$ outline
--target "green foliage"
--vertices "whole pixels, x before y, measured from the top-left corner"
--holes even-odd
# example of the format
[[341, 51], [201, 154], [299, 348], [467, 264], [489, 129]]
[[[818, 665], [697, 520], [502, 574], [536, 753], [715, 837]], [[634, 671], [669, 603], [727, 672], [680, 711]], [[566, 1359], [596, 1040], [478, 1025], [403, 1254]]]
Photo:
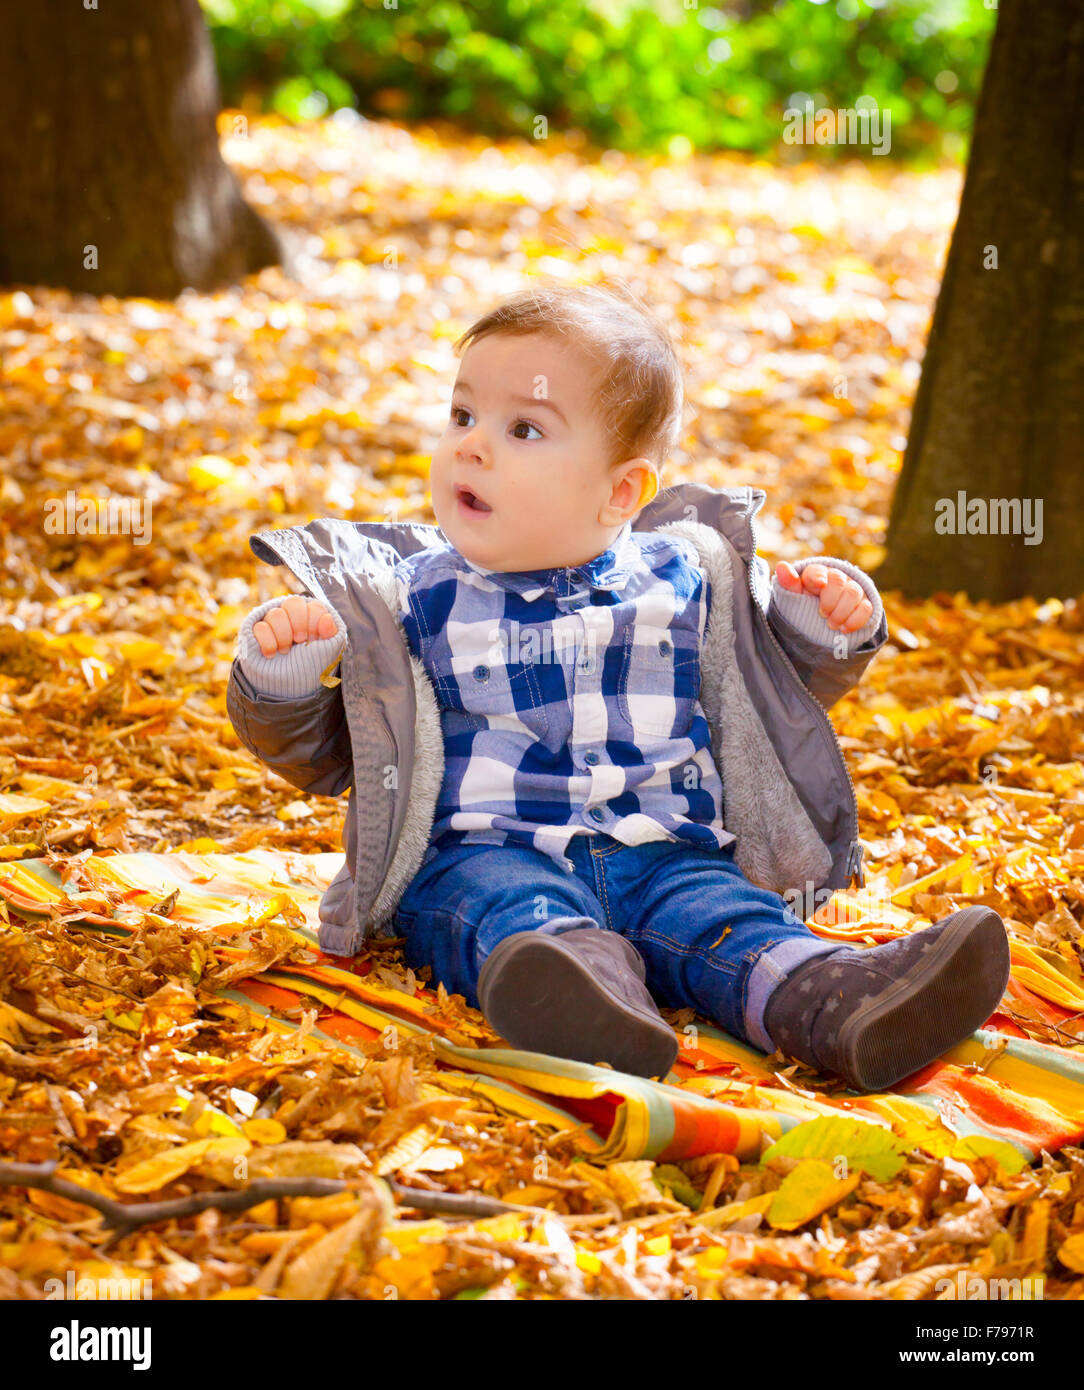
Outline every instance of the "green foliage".
[[[315, 117], [342, 106], [405, 120], [451, 118], [489, 136], [535, 136], [540, 115], [555, 129], [578, 128], [594, 144], [662, 154], [682, 150], [737, 149], [784, 158], [808, 157], [812, 150], [782, 143], [784, 111], [810, 97], [816, 108], [848, 109], [864, 95], [892, 113], [892, 155], [925, 158], [962, 154], [996, 13], [981, 0], [724, 0], [703, 4], [653, 0], [399, 0], [387, 9], [383, 0], [201, 0], [212, 34], [225, 101], [235, 105], [254, 92], [268, 107], [292, 118]], [[869, 147], [820, 145], [816, 157], [870, 157]]]
[[674, 1165], [661, 1165], [656, 1167], [652, 1175], [656, 1186], [662, 1191], [693, 1210], [698, 1210], [702, 1201], [702, 1195], [681, 1169]]

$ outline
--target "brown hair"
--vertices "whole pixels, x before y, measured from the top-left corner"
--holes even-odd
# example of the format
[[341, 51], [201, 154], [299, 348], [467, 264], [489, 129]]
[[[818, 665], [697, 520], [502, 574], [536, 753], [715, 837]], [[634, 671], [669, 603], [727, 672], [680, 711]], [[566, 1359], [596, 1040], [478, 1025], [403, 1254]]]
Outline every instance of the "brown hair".
[[598, 412], [610, 445], [609, 466], [633, 457], [649, 457], [659, 468], [680, 437], [684, 399], [683, 370], [666, 326], [619, 280], [604, 285], [533, 287], [507, 299], [476, 321], [454, 344], [456, 352], [487, 336], [498, 334], [524, 335], [538, 333], [567, 337], [597, 368]]

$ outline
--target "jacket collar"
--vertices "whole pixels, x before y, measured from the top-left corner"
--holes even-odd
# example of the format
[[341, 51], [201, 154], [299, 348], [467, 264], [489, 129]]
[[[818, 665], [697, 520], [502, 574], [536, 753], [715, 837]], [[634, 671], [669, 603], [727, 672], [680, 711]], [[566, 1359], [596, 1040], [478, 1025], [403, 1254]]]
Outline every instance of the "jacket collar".
[[[353, 522], [335, 518], [320, 518], [303, 525], [262, 531], [250, 537], [249, 546], [258, 559], [270, 565], [284, 564], [318, 595], [325, 595], [325, 586], [341, 585], [348, 574], [384, 574], [400, 559], [435, 545], [449, 544], [441, 529], [431, 524], [408, 522]], [[682, 483], [664, 490], [634, 518], [637, 532], [650, 532], [667, 523], [680, 520], [698, 520], [716, 529], [733, 545], [743, 560], [750, 564], [756, 547], [751, 520], [764, 504], [765, 492], [755, 488], [715, 489], [700, 483]], [[622, 531], [610, 549], [576, 570], [552, 570], [517, 576], [499, 576], [510, 588], [521, 582], [520, 592], [542, 594], [556, 581], [559, 593], [587, 592], [589, 587], [619, 589], [624, 581], [621, 571], [631, 568], [626, 548], [630, 537]]]
[[503, 572], [488, 570], [462, 557], [464, 564], [496, 585], [530, 599], [548, 592], [563, 597], [585, 590], [622, 590], [630, 577], [638, 550], [632, 539], [632, 523], [627, 521], [610, 546], [599, 555], [580, 566], [517, 572]]

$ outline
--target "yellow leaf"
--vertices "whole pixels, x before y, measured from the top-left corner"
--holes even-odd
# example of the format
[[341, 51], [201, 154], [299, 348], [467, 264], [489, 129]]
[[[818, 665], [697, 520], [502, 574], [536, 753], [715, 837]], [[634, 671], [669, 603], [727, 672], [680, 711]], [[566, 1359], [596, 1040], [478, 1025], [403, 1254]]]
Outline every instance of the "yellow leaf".
[[1076, 1233], [1068, 1237], [1058, 1250], [1057, 1257], [1062, 1264], [1075, 1272], [1084, 1273], [1084, 1233]]
[[205, 454], [188, 465], [188, 478], [194, 487], [204, 490], [212, 490], [235, 480], [236, 466], [229, 460], [221, 456], [210, 454]]
[[[138, 425], [132, 425], [118, 434], [113, 441], [113, 447], [129, 456], [135, 456], [139, 454], [143, 447], [145, 440], [145, 431]], [[122, 353], [118, 360], [124, 360]]]
[[383, 1284], [395, 1288], [400, 1296], [410, 1299], [428, 1298], [433, 1292], [433, 1275], [448, 1260], [448, 1247], [442, 1244], [419, 1245], [410, 1254], [400, 1258], [386, 1257], [378, 1261], [373, 1267], [373, 1275]]
[[104, 1011], [104, 1017], [116, 1027], [126, 1031], [136, 1033], [140, 1031], [143, 1019], [143, 1012], [138, 1010], [130, 1010], [122, 1012], [106, 1007]]
[[36, 798], [15, 794], [0, 794], [0, 821], [8, 825], [12, 824], [16, 821], [32, 815], [40, 814], [49, 809], [49, 803]]
[[[65, 1198], [37, 1189], [28, 1189], [27, 1198], [33, 1207], [60, 1221], [67, 1222], [86, 1220], [89, 1211], [74, 1198]], [[55, 1176], [104, 1196], [111, 1195], [107, 1186], [98, 1175], [90, 1171], [78, 1169], [57, 1168]], [[9, 1260], [3, 1259], [1, 1263], [8, 1264]]]
[[435, 1134], [434, 1128], [424, 1123], [410, 1130], [378, 1161], [373, 1171], [377, 1176], [382, 1177], [396, 1172], [419, 1156], [426, 1150]]
[[1045, 1199], [1039, 1199], [1028, 1206], [1023, 1235], [1018, 1244], [1016, 1254], [1017, 1260], [1022, 1261], [1022, 1273], [1040, 1273], [1045, 1266], [1050, 1232], [1050, 1202]]
[[323, 1197], [296, 1197], [290, 1201], [290, 1226], [307, 1227], [317, 1222], [325, 1230], [336, 1227], [355, 1216], [360, 1209], [356, 1192], [347, 1191]]
[[696, 1224], [708, 1226], [726, 1226], [748, 1216], [766, 1214], [775, 1199], [776, 1192], [772, 1191], [738, 1202], [732, 1202], [720, 1208], [715, 1208], [696, 1214], [691, 1218]]
[[358, 1244], [361, 1233], [371, 1218], [369, 1212], [359, 1212], [347, 1222], [328, 1233], [292, 1261], [285, 1271], [277, 1293], [284, 1299], [321, 1300], [328, 1298], [336, 1279], [354, 1246]]
[[775, 1229], [794, 1230], [835, 1205], [857, 1188], [862, 1176], [859, 1171], [844, 1180], [836, 1179], [830, 1164], [820, 1159], [805, 1159], [787, 1176], [774, 1194], [774, 1199], [768, 1211], [768, 1222]]
[[134, 667], [156, 671], [162, 671], [172, 664], [174, 660], [173, 654], [165, 649], [161, 643], [149, 639], [137, 638], [119, 643], [117, 649], [123, 660]]
[[0, 1037], [17, 1046], [21, 1042], [24, 1033], [30, 1036], [55, 1034], [61, 1031], [50, 1024], [20, 1010], [16, 1007], [0, 1001]]
[[992, 1158], [1009, 1175], [1019, 1174], [1028, 1165], [1028, 1161], [1021, 1152], [1008, 1142], [981, 1135], [967, 1135], [957, 1139], [951, 1150], [951, 1156], [966, 1162], [977, 1157]]
[[950, 882], [972, 867], [972, 854], [968, 852], [952, 862], [930, 873], [903, 886], [891, 895], [890, 902], [899, 905], [905, 903], [917, 892], [924, 892], [926, 888], [936, 883]]
[[872, 543], [859, 546], [856, 558], [857, 565], [868, 572], [878, 567], [886, 557], [887, 551], [884, 546]]
[[20, 290], [0, 296], [0, 323], [5, 327], [21, 319], [28, 320], [33, 318], [35, 307], [33, 301], [25, 291]]
[[667, 1200], [653, 1181], [654, 1162], [648, 1160], [631, 1160], [607, 1164], [606, 1176], [612, 1190], [624, 1212], [644, 1206], [680, 1205]]
[[93, 611], [100, 607], [103, 601], [102, 596], [97, 593], [81, 593], [72, 595], [66, 595], [58, 598], [55, 602], [56, 608], [62, 611], [72, 607], [81, 606]]
[[201, 1135], [218, 1135], [231, 1140], [242, 1138], [242, 1132], [239, 1126], [232, 1118], [213, 1107], [208, 1106], [199, 1116], [191, 1127], [194, 1132]]
[[694, 1257], [694, 1263], [698, 1273], [705, 1277], [719, 1277], [729, 1260], [729, 1249], [725, 1246], [721, 1245], [713, 1247]]
[[475, 1229], [488, 1233], [495, 1239], [512, 1241], [526, 1239], [526, 1218], [515, 1213], [503, 1213], [492, 1217], [482, 1219], [475, 1223]]
[[286, 1139], [287, 1131], [280, 1121], [269, 1118], [257, 1118], [249, 1120], [242, 1125], [243, 1134], [254, 1143], [260, 1145], [271, 1145], [281, 1143]]
[[202, 1139], [156, 1155], [129, 1168], [115, 1178], [114, 1185], [119, 1191], [127, 1193], [145, 1193], [159, 1190], [184, 1174], [206, 1151], [212, 1140]]
[[842, 1159], [845, 1173], [852, 1169], [864, 1171], [878, 1181], [887, 1181], [898, 1173], [904, 1162], [902, 1146], [887, 1127], [840, 1115], [824, 1115], [795, 1126], [769, 1147], [762, 1156], [761, 1163], [769, 1167], [776, 1158], [817, 1159], [836, 1166]]
[[501, 1200], [515, 1205], [532, 1206], [541, 1206], [552, 1199], [556, 1194], [557, 1189], [536, 1184], [530, 1184], [522, 1188], [502, 1195]]
[[463, 1165], [464, 1159], [462, 1151], [454, 1147], [434, 1146], [426, 1149], [415, 1159], [403, 1164], [400, 1170], [402, 1173], [451, 1171]]
[[118, 1191], [135, 1194], [157, 1191], [179, 1178], [206, 1156], [234, 1157], [247, 1152], [250, 1147], [249, 1140], [233, 1138], [204, 1138], [156, 1155], [133, 1166], [116, 1177], [114, 1185]]
[[[420, 1221], [408, 1222], [388, 1227], [383, 1234], [401, 1253], [407, 1253], [416, 1248], [423, 1238], [431, 1239], [443, 1236], [448, 1228], [444, 1221], [437, 1219]], [[518, 1239], [522, 1234], [522, 1218], [511, 1218], [520, 1222], [520, 1226], [514, 1234], [504, 1235], [494, 1232], [498, 1239]], [[507, 1221], [507, 1216], [486, 1219], [492, 1221]], [[476, 1229], [484, 1229], [484, 1222], [477, 1222]]]
[[257, 912], [254, 908], [254, 914], [252, 918], [253, 925], [261, 925], [278, 915], [293, 900], [284, 894], [278, 894], [265, 902]]

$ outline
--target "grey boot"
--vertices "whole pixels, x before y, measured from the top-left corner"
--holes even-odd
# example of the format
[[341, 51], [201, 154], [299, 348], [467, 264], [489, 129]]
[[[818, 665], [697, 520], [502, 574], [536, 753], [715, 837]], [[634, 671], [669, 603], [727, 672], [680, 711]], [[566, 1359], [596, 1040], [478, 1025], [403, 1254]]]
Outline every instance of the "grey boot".
[[665, 1078], [677, 1058], [678, 1044], [674, 1032], [663, 1020], [645, 984], [646, 972], [642, 958], [633, 946], [616, 932], [595, 927], [574, 927], [556, 932], [523, 931], [503, 940], [492, 952], [479, 974], [478, 993], [481, 1009], [492, 1026], [515, 1048], [591, 1063], [606, 1062], [619, 1071], [634, 1075]]
[[837, 1073], [856, 1091], [883, 1091], [925, 1066], [980, 1027], [998, 1007], [1010, 978], [1010, 952], [1004, 924], [998, 914], [985, 907], [968, 907], [929, 928], [867, 950], [844, 949], [805, 962], [783, 980], [769, 998], [764, 1017], [765, 1030], [779, 1050], [821, 1071]]

